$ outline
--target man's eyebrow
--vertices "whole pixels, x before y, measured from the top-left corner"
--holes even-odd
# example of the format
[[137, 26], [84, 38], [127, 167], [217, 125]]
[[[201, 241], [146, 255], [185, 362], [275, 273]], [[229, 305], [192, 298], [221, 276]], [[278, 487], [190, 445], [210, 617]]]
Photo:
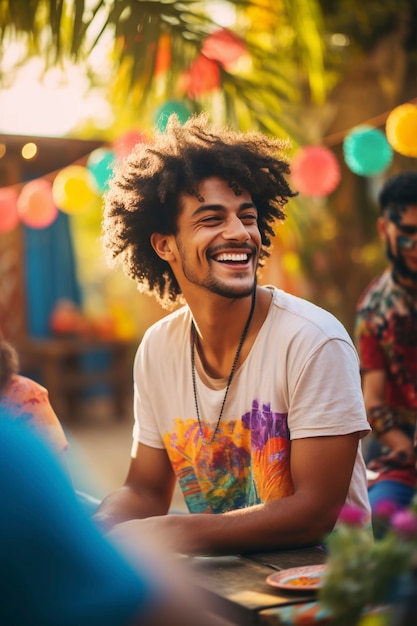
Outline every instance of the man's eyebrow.
[[[225, 206], [221, 204], [202, 204], [193, 212], [193, 216], [196, 216], [204, 212], [208, 211], [221, 212], [226, 210]], [[243, 202], [239, 207], [238, 211], [244, 210], [250, 208], [257, 208], [253, 202]]]

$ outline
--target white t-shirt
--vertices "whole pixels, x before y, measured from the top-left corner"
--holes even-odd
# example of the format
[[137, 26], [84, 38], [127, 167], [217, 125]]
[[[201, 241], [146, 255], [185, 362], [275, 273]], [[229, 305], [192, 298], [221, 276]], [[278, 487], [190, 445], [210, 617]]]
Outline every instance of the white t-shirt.
[[[219, 512], [246, 507], [288, 496], [293, 490], [290, 472], [290, 443], [292, 439], [359, 432], [363, 437], [369, 430], [361, 389], [358, 357], [349, 335], [334, 316], [313, 304], [272, 287], [273, 296], [267, 317], [247, 357], [235, 373], [218, 430], [212, 443], [208, 443], [218, 418], [227, 381], [210, 379], [202, 370], [196, 349], [196, 380], [200, 418], [203, 425], [205, 442], [201, 436], [196, 414], [191, 371], [191, 312], [186, 306], [162, 319], [147, 330], [139, 347], [134, 364], [135, 410], [134, 439], [152, 447], [166, 448], [190, 512]], [[364, 510], [369, 518], [369, 509], [365, 467], [359, 444], [347, 502]]]

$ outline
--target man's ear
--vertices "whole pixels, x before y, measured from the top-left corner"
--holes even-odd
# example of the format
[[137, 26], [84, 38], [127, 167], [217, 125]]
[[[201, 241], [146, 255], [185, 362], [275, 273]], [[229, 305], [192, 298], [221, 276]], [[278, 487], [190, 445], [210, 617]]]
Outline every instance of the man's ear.
[[387, 237], [387, 219], [382, 216], [377, 219], [377, 230], [380, 237], [383, 241], [385, 241]]
[[158, 256], [165, 261], [170, 262], [174, 260], [175, 256], [172, 247], [172, 238], [170, 235], [166, 235], [158, 233], [152, 233], [150, 240], [152, 246]]

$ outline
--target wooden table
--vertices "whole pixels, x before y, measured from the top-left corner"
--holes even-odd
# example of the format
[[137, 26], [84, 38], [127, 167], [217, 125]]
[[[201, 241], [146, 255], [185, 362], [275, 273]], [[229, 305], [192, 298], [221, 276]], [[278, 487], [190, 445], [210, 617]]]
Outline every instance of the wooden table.
[[[266, 583], [266, 578], [275, 571], [305, 565], [314, 565], [323, 563], [326, 557], [325, 552], [318, 547], [306, 548], [235, 556], [193, 557], [192, 565], [199, 577], [199, 584], [208, 594], [214, 610], [235, 624], [241, 626], [268, 624], [274, 623], [274, 616], [268, 614], [268, 610], [277, 607], [312, 601], [316, 596], [315, 592], [300, 591], [288, 592], [274, 588]], [[275, 623], [281, 624], [277, 616]]]

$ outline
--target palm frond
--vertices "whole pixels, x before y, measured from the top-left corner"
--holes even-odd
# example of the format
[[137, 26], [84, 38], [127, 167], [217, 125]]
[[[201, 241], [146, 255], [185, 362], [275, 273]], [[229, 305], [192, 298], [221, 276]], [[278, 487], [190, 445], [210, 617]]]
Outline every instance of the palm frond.
[[[35, 54], [44, 59], [46, 67], [69, 60], [85, 64], [88, 73], [89, 55], [110, 31], [114, 41], [112, 55], [112, 75], [108, 79], [116, 98], [124, 99], [140, 112], [146, 110], [148, 101], [155, 98], [155, 91], [168, 97], [176, 94], [181, 77], [198, 55], [207, 36], [220, 27], [210, 15], [210, 3], [193, 0], [52, 0], [0, 0], [0, 50], [11, 41], [19, 41], [26, 46], [28, 56]], [[271, 14], [274, 23], [278, 15], [285, 14], [287, 28], [300, 12], [304, 17], [296, 22], [301, 32], [296, 39], [300, 44], [293, 58], [296, 63], [304, 63], [307, 58], [312, 60], [305, 64], [311, 74], [311, 92], [321, 97], [322, 87], [320, 80], [322, 64], [317, 32], [314, 26], [315, 11], [309, 7], [311, 0], [282, 0], [278, 2], [270, 0], [230, 0], [227, 4], [235, 7], [238, 17], [235, 31], [244, 40], [252, 62], [252, 70], [244, 75], [220, 67], [223, 93], [223, 106], [228, 120], [256, 123], [257, 119], [270, 117], [271, 121], [261, 123], [283, 133], [280, 122], [280, 102], [295, 99], [300, 90], [297, 76], [292, 85], [288, 80], [288, 59], [285, 64], [286, 72], [280, 70], [280, 64], [271, 60], [282, 51], [277, 32], [267, 46], [262, 38], [263, 26], [251, 23], [247, 18], [249, 9], [263, 7]], [[161, 92], [161, 80], [156, 81], [155, 72], [159, 42], [162, 36], [169, 36], [170, 69], [164, 76]], [[189, 105], [195, 109], [202, 105], [196, 100]]]

